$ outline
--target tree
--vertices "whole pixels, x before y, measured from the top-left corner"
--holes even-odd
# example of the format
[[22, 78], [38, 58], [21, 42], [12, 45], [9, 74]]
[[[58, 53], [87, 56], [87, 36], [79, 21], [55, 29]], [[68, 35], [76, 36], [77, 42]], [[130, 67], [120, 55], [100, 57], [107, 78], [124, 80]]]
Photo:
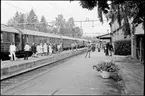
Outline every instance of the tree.
[[12, 17], [9, 21], [8, 19], [8, 24], [7, 22], [8, 26], [16, 27], [19, 28], [24, 29], [25, 25], [24, 22], [25, 24], [25, 14], [17, 12], [16, 12], [14, 17]]
[[20, 17], [20, 15], [18, 11], [15, 13], [15, 16], [9, 20], [8, 21], [8, 25], [11, 26], [15, 26], [16, 27], [17, 26], [18, 28], [18, 24]]
[[8, 26], [12, 26], [13, 28], [14, 24], [14, 19], [12, 17], [10, 20], [8, 20], [7, 24]]
[[79, 27], [74, 27], [73, 30], [74, 30], [73, 35], [75, 37], [81, 37], [83, 34], [83, 30]]
[[55, 25], [58, 27], [64, 27], [64, 19], [62, 14], [59, 14], [57, 18], [56, 16], [56, 21]]
[[18, 23], [19, 28], [24, 29], [25, 27], [25, 23], [24, 25], [25, 21], [25, 14], [20, 13], [20, 17]]
[[82, 31], [83, 30], [78, 27], [75, 27], [74, 20], [72, 17], [68, 19], [68, 20], [67, 22], [61, 13], [60, 16], [59, 14], [57, 18], [56, 16], [55, 26], [56, 24], [56, 28], [55, 27], [51, 32], [54, 31], [56, 32], [56, 29], [57, 27], [57, 33], [62, 35], [74, 37], [81, 37], [83, 33]]
[[66, 20], [64, 19], [62, 14], [59, 14], [57, 18], [56, 16], [56, 19], [55, 24], [58, 30], [58, 34], [66, 35], [65, 34], [64, 30], [66, 27]]
[[42, 16], [40, 22], [39, 27], [40, 25], [40, 30], [38, 31], [47, 32], [47, 24], [46, 20], [44, 16]]
[[73, 31], [74, 26], [75, 28], [74, 19], [72, 18], [73, 17], [69, 18], [67, 23], [68, 33], [72, 35], [74, 34]]
[[[126, 14], [125, 18], [129, 15], [133, 18], [133, 22], [132, 23], [137, 25], [141, 23], [142, 22], [143, 22], [143, 26], [144, 26], [145, 16], [145, 11], [144, 13], [145, 7], [145, 1], [143, 0], [130, 1], [122, 0], [111, 0], [111, 1], [111, 4], [108, 4], [108, 1], [110, 1], [110, 0], [87, 0], [88, 1], [84, 0], [80, 0], [80, 4], [83, 8], [87, 8], [87, 9], [91, 10], [95, 7], [98, 7], [98, 15], [100, 19], [101, 22], [103, 22], [103, 18], [102, 13], [106, 14], [108, 13], [110, 9], [109, 5], [113, 8], [113, 7], [118, 6], [118, 8], [116, 8], [117, 16], [117, 20], [120, 25], [121, 19], [120, 17], [121, 13], [120, 15], [120, 11], [119, 9], [121, 5], [122, 9], [124, 6], [124, 9], [126, 9], [128, 8], [128, 10], [126, 10], [126, 13], [125, 10], [124, 11], [125, 13]], [[128, 11], [130, 13], [132, 14], [127, 14]], [[113, 16], [115, 15], [113, 12]], [[69, 0], [72, 1], [74, 0]], [[111, 18], [114, 19], [116, 18]], [[127, 21], [126, 22], [127, 24]], [[127, 26], [126, 27], [127, 29]]]
[[58, 30], [58, 29], [54, 27], [55, 28], [51, 28], [53, 29], [48, 32], [52, 33], [56, 34]]
[[33, 9], [32, 9], [28, 15], [27, 19], [27, 23], [29, 23], [25, 26], [27, 26], [27, 29], [34, 30], [39, 30], [36, 28], [40, 25], [38, 25], [39, 21], [36, 14], [35, 13]]

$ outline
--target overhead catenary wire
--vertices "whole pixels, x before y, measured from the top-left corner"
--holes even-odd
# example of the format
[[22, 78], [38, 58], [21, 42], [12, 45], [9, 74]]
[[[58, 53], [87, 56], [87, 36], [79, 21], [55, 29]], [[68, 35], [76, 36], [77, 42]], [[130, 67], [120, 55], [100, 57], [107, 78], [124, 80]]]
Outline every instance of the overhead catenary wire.
[[25, 10], [14, 5], [7, 2], [2, 2], [5, 3], [17, 9], [21, 10], [25, 12], [28, 12], [26, 11]]
[[49, 4], [60, 9], [64, 12], [68, 14], [69, 15], [71, 15], [68, 17], [72, 17], [72, 14], [69, 13], [64, 10], [64, 9], [60, 7], [56, 4], [52, 3], [47, 3]]

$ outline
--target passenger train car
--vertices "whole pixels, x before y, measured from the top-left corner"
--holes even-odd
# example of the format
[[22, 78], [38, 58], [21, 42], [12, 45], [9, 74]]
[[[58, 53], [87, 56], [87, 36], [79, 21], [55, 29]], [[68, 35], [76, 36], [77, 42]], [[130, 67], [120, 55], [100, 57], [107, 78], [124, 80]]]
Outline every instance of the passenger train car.
[[12, 27], [7, 27], [9, 26], [3, 25], [1, 23], [1, 58], [2, 60], [9, 59], [9, 47], [11, 43], [14, 43], [16, 45], [17, 49], [16, 55], [19, 59], [19, 57], [23, 57], [24, 55], [24, 47], [25, 43], [28, 43], [31, 47], [32, 43], [38, 44], [43, 43], [60, 44], [61, 42], [63, 46], [63, 50], [66, 50], [71, 49], [71, 44], [75, 43], [75, 41], [78, 45], [78, 48], [81, 48], [85, 46], [88, 41], [89, 40], [83, 39], [75, 38], [64, 36], [48, 33], [41, 32], [29, 30], [24, 29], [20, 29]]

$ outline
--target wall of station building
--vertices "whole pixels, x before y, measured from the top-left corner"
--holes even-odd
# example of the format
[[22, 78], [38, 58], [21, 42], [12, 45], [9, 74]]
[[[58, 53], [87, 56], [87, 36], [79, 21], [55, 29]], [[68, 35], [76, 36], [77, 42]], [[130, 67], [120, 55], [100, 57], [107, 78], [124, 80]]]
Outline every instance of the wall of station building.
[[[112, 41], [113, 42], [114, 42], [118, 40], [122, 40], [126, 38], [123, 37], [125, 36], [123, 31], [123, 27], [122, 27], [124, 20], [121, 21], [121, 25], [120, 27], [117, 20], [116, 20], [112, 23], [111, 24], [111, 29], [112, 37], [111, 35]], [[131, 36], [127, 36], [126, 39], [129, 39], [130, 37]]]

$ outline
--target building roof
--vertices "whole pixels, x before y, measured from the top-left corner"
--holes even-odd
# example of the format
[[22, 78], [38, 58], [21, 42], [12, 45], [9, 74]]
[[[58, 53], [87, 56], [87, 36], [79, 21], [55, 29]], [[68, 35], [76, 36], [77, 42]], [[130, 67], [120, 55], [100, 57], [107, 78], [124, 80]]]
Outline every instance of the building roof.
[[107, 39], [111, 38], [111, 37], [110, 33], [108, 33], [106, 34], [101, 35], [95, 37], [97, 38], [103, 39]]
[[10, 27], [6, 25], [2, 24], [1, 25], [1, 31], [13, 33], [18, 33], [20, 32], [13, 27]]
[[134, 34], [137, 35], [143, 35], [144, 33], [143, 27], [142, 26], [143, 24], [142, 23], [140, 24], [136, 27], [135, 32]]

